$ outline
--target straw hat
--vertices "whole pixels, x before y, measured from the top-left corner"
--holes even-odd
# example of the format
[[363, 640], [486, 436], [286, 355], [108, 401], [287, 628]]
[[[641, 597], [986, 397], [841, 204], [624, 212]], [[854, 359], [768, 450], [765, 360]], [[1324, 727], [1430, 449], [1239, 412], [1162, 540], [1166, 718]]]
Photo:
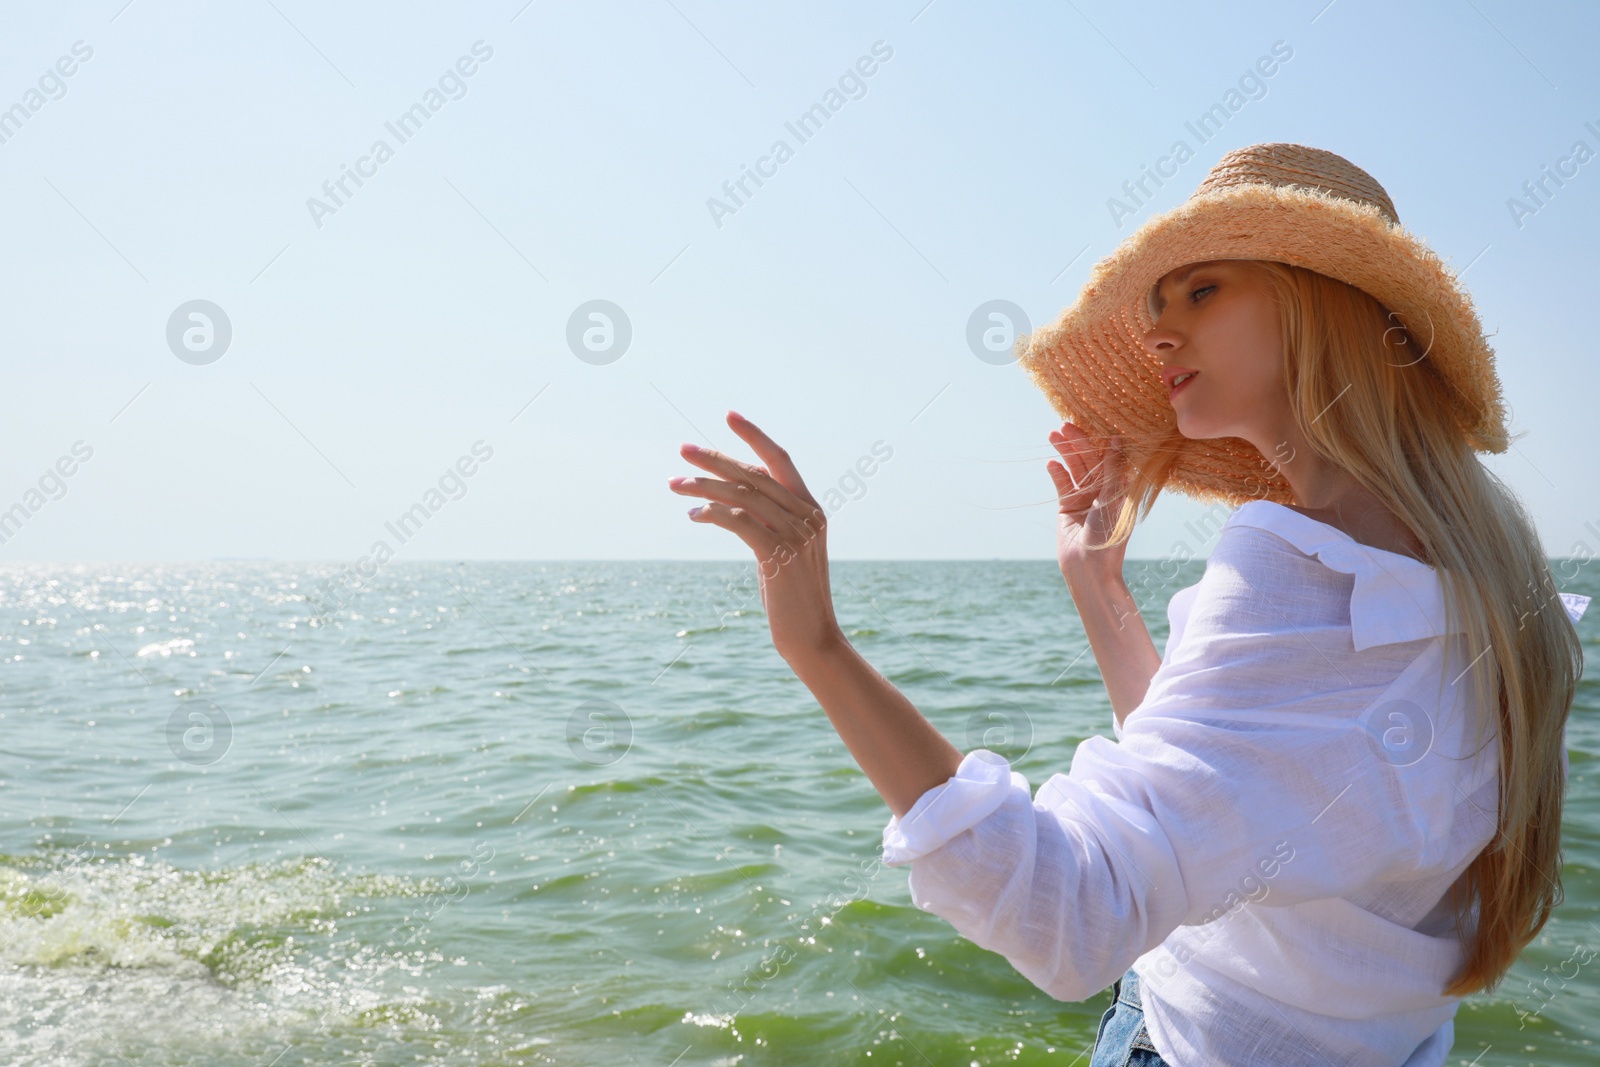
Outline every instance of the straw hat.
[[[1303, 267], [1361, 288], [1391, 312], [1461, 402], [1463, 433], [1475, 451], [1501, 453], [1508, 447], [1503, 406], [1492, 351], [1469, 296], [1449, 267], [1419, 238], [1404, 230], [1389, 195], [1368, 173], [1332, 152], [1295, 144], [1267, 143], [1240, 148], [1222, 157], [1184, 205], [1150, 219], [1094, 268], [1078, 299], [1053, 323], [1017, 339], [1016, 359], [1061, 416], [1099, 440], [1118, 433], [1148, 440], [1174, 432], [1177, 420], [1160, 374], [1161, 359], [1145, 350], [1142, 339], [1154, 324], [1146, 301], [1152, 287], [1168, 271], [1188, 263], [1224, 259], [1270, 260]], [[1237, 505], [1254, 498], [1294, 503], [1288, 481], [1246, 440], [1231, 437], [1212, 440], [1183, 440], [1167, 485], [1196, 499]]]

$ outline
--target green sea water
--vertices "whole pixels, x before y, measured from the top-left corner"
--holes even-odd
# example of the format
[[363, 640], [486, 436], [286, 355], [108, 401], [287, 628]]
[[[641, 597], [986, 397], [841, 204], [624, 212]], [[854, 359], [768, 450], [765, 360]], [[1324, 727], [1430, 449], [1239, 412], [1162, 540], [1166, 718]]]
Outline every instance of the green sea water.
[[[0, 1064], [551, 1064], [1083, 1064], [1110, 989], [1082, 1003], [1058, 1002], [909, 900], [905, 871], [878, 863], [886, 809], [807, 692], [772, 649], [751, 563], [396, 563], [356, 590], [339, 584], [334, 566], [223, 562], [179, 565], [6, 565], [0, 579]], [[833, 562], [837, 614], [854, 644], [963, 750], [985, 746], [1012, 758], [1034, 787], [1068, 766], [1078, 741], [1110, 730], [1111, 708], [1061, 578], [1051, 562]], [[1600, 998], [1600, 686], [1586, 676], [1571, 715], [1563, 904], [1502, 987], [1462, 1004], [1452, 1064], [1595, 1064]], [[1198, 579], [1204, 564], [1129, 563], [1127, 571], [1159, 649], [1165, 645], [1167, 598]], [[1564, 590], [1596, 595], [1594, 576], [1579, 568]], [[1592, 653], [1600, 625], [1593, 612], [1578, 627]]]

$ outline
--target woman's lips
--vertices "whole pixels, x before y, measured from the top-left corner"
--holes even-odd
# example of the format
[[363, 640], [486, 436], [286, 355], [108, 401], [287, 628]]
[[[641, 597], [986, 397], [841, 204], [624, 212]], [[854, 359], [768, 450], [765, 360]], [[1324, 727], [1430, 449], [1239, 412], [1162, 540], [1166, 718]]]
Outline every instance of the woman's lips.
[[1169, 393], [1169, 400], [1186, 387], [1198, 376], [1198, 372], [1194, 372], [1172, 387]]

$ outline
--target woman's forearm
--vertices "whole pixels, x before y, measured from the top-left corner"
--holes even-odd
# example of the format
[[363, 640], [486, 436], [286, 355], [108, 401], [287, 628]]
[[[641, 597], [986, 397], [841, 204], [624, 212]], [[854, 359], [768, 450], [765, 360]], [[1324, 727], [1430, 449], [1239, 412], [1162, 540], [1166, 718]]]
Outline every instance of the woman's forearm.
[[817, 699], [852, 755], [895, 815], [903, 817], [925, 792], [952, 779], [964, 756], [935, 727], [841, 635], [828, 649], [786, 658], [791, 668]]
[[1121, 577], [1089, 576], [1068, 576], [1067, 583], [1109, 694], [1117, 724], [1121, 724], [1128, 713], [1142, 702], [1161, 660], [1131, 593]]

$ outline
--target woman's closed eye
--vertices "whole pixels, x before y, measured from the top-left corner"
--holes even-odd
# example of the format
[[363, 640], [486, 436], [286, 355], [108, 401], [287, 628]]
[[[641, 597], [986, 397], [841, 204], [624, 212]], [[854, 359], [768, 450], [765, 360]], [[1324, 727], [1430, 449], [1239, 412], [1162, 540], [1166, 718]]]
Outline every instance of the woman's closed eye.
[[1191, 304], [1197, 301], [1194, 300], [1196, 294], [1210, 291], [1216, 287], [1208, 284], [1207, 286], [1202, 286], [1190, 291]]

